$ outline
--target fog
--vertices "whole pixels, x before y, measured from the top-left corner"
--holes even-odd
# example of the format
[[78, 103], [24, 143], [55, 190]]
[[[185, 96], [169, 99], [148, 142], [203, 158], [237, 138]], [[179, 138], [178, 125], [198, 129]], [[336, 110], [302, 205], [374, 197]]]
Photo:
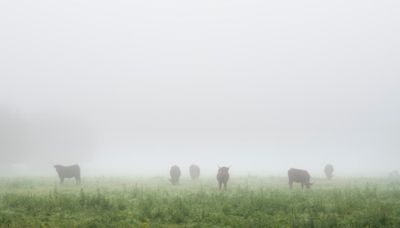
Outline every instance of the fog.
[[283, 175], [292, 167], [308, 169], [312, 176], [322, 176], [324, 164], [331, 163], [335, 166], [335, 176], [361, 176], [384, 175], [400, 167], [400, 1], [343, 0], [335, 1], [238, 1], [234, 0], [176, 1], [147, 0], [139, 1], [57, 1], [43, 0], [35, 1], [0, 1], [0, 175], [28, 176], [33, 175], [55, 175], [53, 164], [81, 164], [83, 176], [110, 175], [134, 175], [167, 176], [170, 165], [179, 164], [185, 177], [190, 163], [198, 164], [205, 175], [214, 175], [218, 165], [230, 165], [233, 175]]

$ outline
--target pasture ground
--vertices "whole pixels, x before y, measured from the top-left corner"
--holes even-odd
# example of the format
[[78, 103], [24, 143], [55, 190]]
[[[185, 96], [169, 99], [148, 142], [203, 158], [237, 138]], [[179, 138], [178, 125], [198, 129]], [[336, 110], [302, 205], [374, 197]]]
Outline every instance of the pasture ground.
[[215, 177], [203, 178], [197, 181], [181, 180], [180, 186], [172, 186], [166, 178], [101, 178], [85, 178], [81, 186], [76, 186], [71, 179], [60, 187], [56, 178], [0, 178], [0, 227], [7, 227], [400, 227], [400, 186], [385, 179], [335, 179], [331, 181], [316, 179], [312, 190], [302, 191], [298, 184], [292, 191], [288, 189], [287, 178], [255, 177], [232, 178], [227, 192], [218, 192]]

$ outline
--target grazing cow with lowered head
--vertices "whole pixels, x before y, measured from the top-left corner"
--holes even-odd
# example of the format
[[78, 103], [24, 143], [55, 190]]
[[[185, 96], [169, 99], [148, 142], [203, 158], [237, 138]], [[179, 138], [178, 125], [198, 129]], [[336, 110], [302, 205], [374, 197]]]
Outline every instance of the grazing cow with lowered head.
[[227, 190], [227, 183], [229, 179], [230, 175], [229, 176], [229, 171], [230, 167], [219, 167], [217, 176], [217, 180], [219, 185], [219, 190], [223, 189], [222, 188], [222, 183], [224, 186], [224, 190]]
[[171, 178], [170, 181], [173, 185], [177, 185], [179, 183], [179, 179], [181, 174], [180, 168], [177, 166], [175, 165], [170, 168], [170, 174]]
[[327, 179], [330, 180], [332, 179], [334, 170], [333, 165], [329, 164], [327, 164], [324, 169], [325, 174]]
[[190, 173], [191, 179], [194, 180], [198, 179], [200, 175], [200, 167], [196, 165], [192, 164], [189, 169]]
[[63, 183], [65, 178], [75, 178], [77, 184], [80, 184], [81, 180], [81, 176], [80, 169], [79, 165], [65, 166], [59, 165], [55, 165], [54, 167], [56, 170], [60, 179], [60, 183], [62, 184]]
[[293, 182], [301, 183], [302, 189], [303, 189], [305, 185], [308, 189], [313, 184], [311, 183], [310, 182], [310, 177], [309, 173], [305, 170], [291, 168], [291, 169], [288, 170], [289, 186], [291, 188], [292, 188]]

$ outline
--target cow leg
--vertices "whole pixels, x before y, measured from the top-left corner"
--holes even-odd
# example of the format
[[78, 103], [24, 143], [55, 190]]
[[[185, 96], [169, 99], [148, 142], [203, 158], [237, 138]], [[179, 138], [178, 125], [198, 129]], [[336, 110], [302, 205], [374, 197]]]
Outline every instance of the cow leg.
[[289, 180], [289, 188], [292, 189], [293, 183], [293, 181]]
[[60, 178], [60, 184], [63, 184], [64, 182], [64, 178]]
[[225, 181], [224, 185], [224, 189], [226, 192], [227, 188], [227, 183]]
[[304, 189], [304, 183], [301, 183], [302, 189]]
[[222, 186], [222, 182], [219, 182], [219, 190], [221, 190]]

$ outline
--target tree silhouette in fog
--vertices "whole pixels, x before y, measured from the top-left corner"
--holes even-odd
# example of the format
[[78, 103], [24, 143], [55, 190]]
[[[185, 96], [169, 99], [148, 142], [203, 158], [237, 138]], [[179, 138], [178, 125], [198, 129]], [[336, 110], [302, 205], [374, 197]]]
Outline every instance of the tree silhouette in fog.
[[85, 122], [69, 117], [50, 115], [35, 117], [25, 118], [19, 113], [8, 108], [0, 107], [0, 164], [4, 165], [19, 164], [29, 164], [33, 166], [53, 163], [76, 163], [88, 158], [93, 150], [94, 144], [94, 137], [89, 126]]

